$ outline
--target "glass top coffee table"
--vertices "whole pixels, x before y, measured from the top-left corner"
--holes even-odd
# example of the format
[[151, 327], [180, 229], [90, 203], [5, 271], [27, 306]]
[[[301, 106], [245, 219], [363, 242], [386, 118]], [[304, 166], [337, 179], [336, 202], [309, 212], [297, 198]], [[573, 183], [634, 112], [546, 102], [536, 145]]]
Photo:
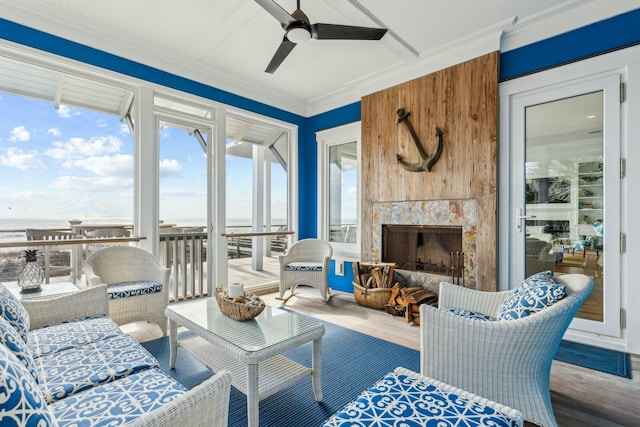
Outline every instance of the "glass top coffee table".
[[[259, 401], [311, 375], [315, 401], [322, 402], [321, 377], [321, 346], [325, 328], [321, 322], [284, 310], [267, 306], [261, 314], [252, 320], [241, 322], [227, 317], [221, 313], [215, 298], [205, 298], [197, 300], [172, 304], [167, 307], [165, 313], [169, 320], [170, 342], [170, 367], [175, 368], [178, 345], [188, 351], [213, 371], [228, 370], [232, 372], [232, 384], [247, 396], [248, 427], [258, 427]], [[284, 357], [282, 353], [310, 341], [312, 342], [312, 368], [304, 366]], [[178, 326], [184, 327], [198, 336], [178, 342]]]

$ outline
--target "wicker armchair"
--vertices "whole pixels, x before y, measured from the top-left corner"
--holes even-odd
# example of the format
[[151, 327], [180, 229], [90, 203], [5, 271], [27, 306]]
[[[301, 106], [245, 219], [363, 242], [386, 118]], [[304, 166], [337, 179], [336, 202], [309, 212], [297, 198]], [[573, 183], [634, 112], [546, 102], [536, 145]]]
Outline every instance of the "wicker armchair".
[[330, 296], [330, 290], [328, 286], [328, 274], [332, 252], [332, 248], [330, 244], [324, 241], [316, 239], [305, 239], [297, 242], [291, 246], [286, 254], [279, 257], [280, 263], [280, 283], [279, 287], [280, 297], [282, 299], [286, 290], [290, 290], [293, 296], [297, 285], [305, 285], [313, 287], [319, 290], [321, 294], [322, 300], [326, 302]]
[[[553, 358], [564, 334], [574, 316], [594, 287], [592, 277], [580, 274], [568, 274], [557, 277], [557, 281], [567, 286], [567, 297], [538, 312], [517, 320], [491, 321], [481, 321], [458, 315], [446, 310], [421, 304], [421, 373], [487, 398], [518, 409], [527, 421], [546, 427], [557, 426], [550, 399], [550, 371]], [[439, 307], [460, 309], [487, 314], [494, 318], [501, 304], [511, 292], [482, 292], [441, 282], [439, 296]]]
[[134, 292], [127, 296], [123, 297], [109, 299], [109, 315], [116, 323], [120, 325], [136, 321], [147, 321], [157, 323], [165, 336], [167, 329], [167, 320], [164, 312], [168, 303], [169, 274], [170, 270], [161, 265], [151, 254], [142, 249], [128, 246], [114, 246], [97, 251], [86, 260], [84, 270], [88, 287], [107, 283], [110, 294], [116, 285], [132, 282], [156, 282], [161, 285], [159, 292], [138, 294]]
[[526, 260], [525, 262], [526, 272], [525, 276], [528, 277], [538, 272], [549, 270], [553, 272], [555, 268], [556, 260], [556, 254], [553, 250], [553, 243], [544, 241], [534, 238], [526, 238], [525, 248]]

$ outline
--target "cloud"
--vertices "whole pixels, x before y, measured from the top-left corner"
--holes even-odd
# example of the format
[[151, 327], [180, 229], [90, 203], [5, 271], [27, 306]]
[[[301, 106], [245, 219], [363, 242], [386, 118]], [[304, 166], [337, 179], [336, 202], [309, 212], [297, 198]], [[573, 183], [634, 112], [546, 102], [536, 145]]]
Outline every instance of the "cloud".
[[52, 135], [56, 137], [60, 137], [61, 135], [61, 131], [57, 128], [52, 128], [47, 131], [47, 132]]
[[70, 170], [79, 169], [83, 169], [91, 172], [96, 175], [101, 177], [110, 176], [129, 178], [133, 176], [133, 155], [117, 154], [112, 156], [92, 156], [84, 159], [70, 160], [63, 163], [61, 168]]
[[10, 135], [9, 141], [18, 141], [22, 142], [29, 141], [31, 136], [24, 126], [19, 126], [11, 130]]
[[119, 152], [123, 144], [119, 138], [111, 135], [101, 136], [86, 139], [77, 137], [71, 138], [67, 141], [56, 141], [52, 143], [53, 148], [46, 150], [45, 154], [55, 159], [60, 160], [76, 159], [82, 157], [95, 156], [115, 153]]
[[58, 116], [64, 118], [70, 118], [72, 115], [72, 109], [69, 107], [65, 105], [60, 105], [57, 110]]
[[6, 152], [6, 155], [0, 155], [0, 164], [4, 166], [16, 168], [23, 171], [34, 170], [42, 170], [47, 168], [37, 157], [37, 152], [33, 151], [26, 153], [14, 147], [9, 147]]
[[130, 130], [128, 124], [124, 123], [121, 123], [119, 126], [119, 133], [128, 135], [130, 134]]
[[99, 119], [97, 122], [97, 127], [99, 128], [103, 128], [107, 126], [107, 124], [105, 120], [103, 119]]
[[55, 189], [72, 190], [76, 190], [86, 192], [120, 191], [124, 189], [130, 189], [133, 185], [133, 177], [129, 178], [122, 178], [113, 176], [97, 177], [81, 177], [68, 175], [59, 177], [56, 181], [51, 184], [51, 187]]
[[159, 169], [160, 173], [160, 177], [163, 178], [174, 176], [180, 176], [183, 170], [182, 166], [178, 160], [172, 159], [161, 159], [160, 162]]

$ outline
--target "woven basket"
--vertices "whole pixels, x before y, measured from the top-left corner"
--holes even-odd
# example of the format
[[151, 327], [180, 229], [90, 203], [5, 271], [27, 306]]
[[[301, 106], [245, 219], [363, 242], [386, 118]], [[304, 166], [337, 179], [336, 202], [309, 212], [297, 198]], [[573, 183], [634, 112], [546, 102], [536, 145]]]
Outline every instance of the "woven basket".
[[391, 288], [370, 288], [366, 289], [353, 281], [355, 299], [358, 304], [372, 308], [379, 309], [384, 309], [385, 304], [388, 304], [391, 296], [392, 290]]
[[[215, 297], [221, 312], [228, 317], [238, 321], [245, 321], [250, 320], [259, 315], [265, 309], [265, 303], [259, 298], [260, 304], [256, 306], [252, 305], [248, 305], [244, 302], [235, 302], [216, 291], [215, 293]], [[245, 298], [247, 301], [251, 297], [251, 293], [245, 293]]]

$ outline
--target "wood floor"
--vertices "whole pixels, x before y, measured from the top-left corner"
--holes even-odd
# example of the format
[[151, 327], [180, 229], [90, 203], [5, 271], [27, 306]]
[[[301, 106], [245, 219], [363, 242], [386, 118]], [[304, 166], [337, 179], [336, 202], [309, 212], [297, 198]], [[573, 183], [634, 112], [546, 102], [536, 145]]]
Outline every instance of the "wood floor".
[[594, 278], [594, 289], [578, 312], [577, 317], [599, 322], [603, 322], [603, 277], [602, 256], [597, 257], [595, 253], [587, 251], [587, 253], [577, 252], [574, 254], [564, 254], [562, 262], [556, 264], [554, 271], [556, 273], [579, 274], [585, 274]]
[[[626, 379], [560, 362], [553, 361], [551, 376], [551, 392], [555, 415], [560, 427], [595, 427], [640, 426], [640, 357], [632, 356], [633, 379]], [[319, 292], [311, 288], [301, 287], [296, 294], [285, 303], [287, 308], [345, 327], [401, 345], [418, 350], [420, 345], [419, 328], [413, 324], [409, 325], [400, 317], [394, 317], [381, 310], [375, 310], [357, 305], [352, 294], [335, 292], [327, 304], [321, 301]], [[144, 324], [134, 324], [122, 327], [140, 340], [156, 338], [160, 334], [159, 329], [154, 329]], [[261, 295], [266, 303], [273, 306], [279, 306], [283, 303], [276, 298], [276, 292]]]

